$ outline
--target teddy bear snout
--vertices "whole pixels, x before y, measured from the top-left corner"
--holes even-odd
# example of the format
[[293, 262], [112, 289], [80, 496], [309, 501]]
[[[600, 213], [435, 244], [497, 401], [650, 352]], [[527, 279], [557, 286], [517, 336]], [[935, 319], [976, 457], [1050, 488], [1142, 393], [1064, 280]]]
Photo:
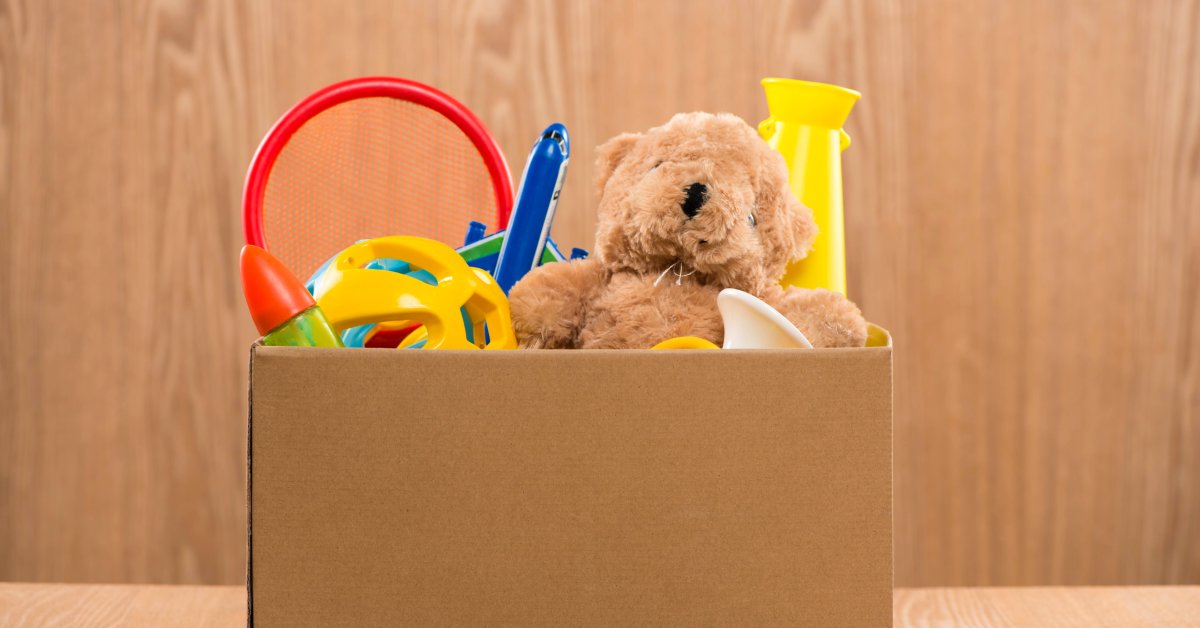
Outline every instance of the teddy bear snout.
[[681, 204], [681, 208], [684, 214], [690, 219], [695, 217], [709, 198], [708, 188], [705, 184], [697, 182], [690, 185], [685, 189], [686, 196]]

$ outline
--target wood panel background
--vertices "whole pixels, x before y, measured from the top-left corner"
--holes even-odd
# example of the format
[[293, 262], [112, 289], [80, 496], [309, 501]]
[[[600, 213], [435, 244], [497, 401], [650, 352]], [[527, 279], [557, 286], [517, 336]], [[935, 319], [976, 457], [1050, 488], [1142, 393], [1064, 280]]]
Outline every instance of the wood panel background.
[[896, 583], [900, 585], [1200, 583], [1200, 8], [1196, 2], [885, 1], [429, 2], [387, 0], [211, 2], [25, 0], [0, 6], [0, 580], [238, 583], [244, 569], [244, 423], [247, 346], [255, 336], [236, 281], [241, 180], [259, 138], [289, 105], [323, 84], [362, 74], [392, 74], [429, 82], [462, 99], [485, 120], [518, 170], [535, 133], [553, 119], [567, 123], [576, 148], [555, 228], [560, 244], [589, 246], [592, 228], [591, 149], [613, 133], [647, 128], [682, 110], [726, 110], [756, 122], [766, 114], [757, 79], [771, 74], [840, 83], [865, 93], [847, 127], [856, 142], [844, 157], [851, 296], [896, 337], [895, 442]]

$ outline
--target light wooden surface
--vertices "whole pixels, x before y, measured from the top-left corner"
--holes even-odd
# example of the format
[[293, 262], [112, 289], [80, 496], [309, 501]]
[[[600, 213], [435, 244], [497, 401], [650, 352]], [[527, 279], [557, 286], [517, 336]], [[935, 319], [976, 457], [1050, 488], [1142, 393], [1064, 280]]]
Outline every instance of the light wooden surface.
[[1200, 145], [1200, 6], [1190, 0], [1074, 2], [929, 0], [612, 2], [361, 0], [303, 3], [25, 0], [0, 5], [0, 442], [0, 578], [21, 580], [236, 583], [244, 572], [244, 422], [247, 346], [254, 336], [235, 275], [242, 176], [260, 136], [287, 106], [324, 84], [355, 75], [394, 74], [430, 82], [463, 100], [488, 123], [518, 172], [535, 133], [553, 119], [569, 125], [575, 150], [554, 234], [563, 246], [591, 244], [591, 149], [616, 132], [642, 129], [688, 109], [728, 110], [755, 122], [766, 114], [757, 79], [775, 74], [841, 83], [866, 94], [847, 125], [855, 143], [845, 155], [850, 295], [895, 336], [895, 578], [899, 585], [1200, 583], [1200, 172], [1195, 165]]
[[168, 627], [172, 626], [217, 627], [246, 626], [247, 599], [245, 586], [81, 585], [0, 583], [0, 625], [14, 627], [19, 626], [126, 627]]
[[[1035, 627], [1039, 628], [1168, 627], [1196, 626], [1200, 619], [1200, 587], [1116, 587], [1112, 588], [899, 589], [894, 592], [894, 625], [898, 627]], [[0, 625], [11, 626], [238, 626], [246, 624], [246, 588], [239, 586], [183, 586], [16, 584], [0, 583]]]
[[1200, 587], [1095, 587], [898, 589], [893, 593], [894, 626], [977, 628], [988, 627], [1085, 628], [1180, 627], [1200, 625]]

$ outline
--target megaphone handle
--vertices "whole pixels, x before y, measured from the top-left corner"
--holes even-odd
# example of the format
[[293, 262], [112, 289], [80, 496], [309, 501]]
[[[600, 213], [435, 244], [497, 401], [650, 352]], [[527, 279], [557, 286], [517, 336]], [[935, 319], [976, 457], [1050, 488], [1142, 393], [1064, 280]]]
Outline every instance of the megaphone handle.
[[761, 137], [766, 141], [770, 141], [771, 137], [776, 133], [778, 125], [773, 117], [769, 117], [759, 123], [758, 128], [757, 129]]

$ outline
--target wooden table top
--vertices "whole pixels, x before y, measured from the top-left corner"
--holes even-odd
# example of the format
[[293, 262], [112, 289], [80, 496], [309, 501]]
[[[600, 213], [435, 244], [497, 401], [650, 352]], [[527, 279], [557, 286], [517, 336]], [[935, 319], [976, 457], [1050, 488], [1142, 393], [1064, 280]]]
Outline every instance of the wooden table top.
[[1200, 626], [1200, 586], [1146, 587], [1045, 587], [897, 589], [894, 593], [893, 613], [895, 626], [930, 627], [980, 627], [989, 626], [1054, 628], [1059, 627], [1123, 627], [1146, 626], [1165, 627]]
[[[1016, 626], [1061, 627], [1200, 626], [1200, 586], [1173, 587], [1080, 587], [897, 589], [894, 594], [895, 626]], [[143, 626], [240, 626], [246, 623], [246, 598], [244, 586], [79, 585], [0, 583], [0, 625]]]

